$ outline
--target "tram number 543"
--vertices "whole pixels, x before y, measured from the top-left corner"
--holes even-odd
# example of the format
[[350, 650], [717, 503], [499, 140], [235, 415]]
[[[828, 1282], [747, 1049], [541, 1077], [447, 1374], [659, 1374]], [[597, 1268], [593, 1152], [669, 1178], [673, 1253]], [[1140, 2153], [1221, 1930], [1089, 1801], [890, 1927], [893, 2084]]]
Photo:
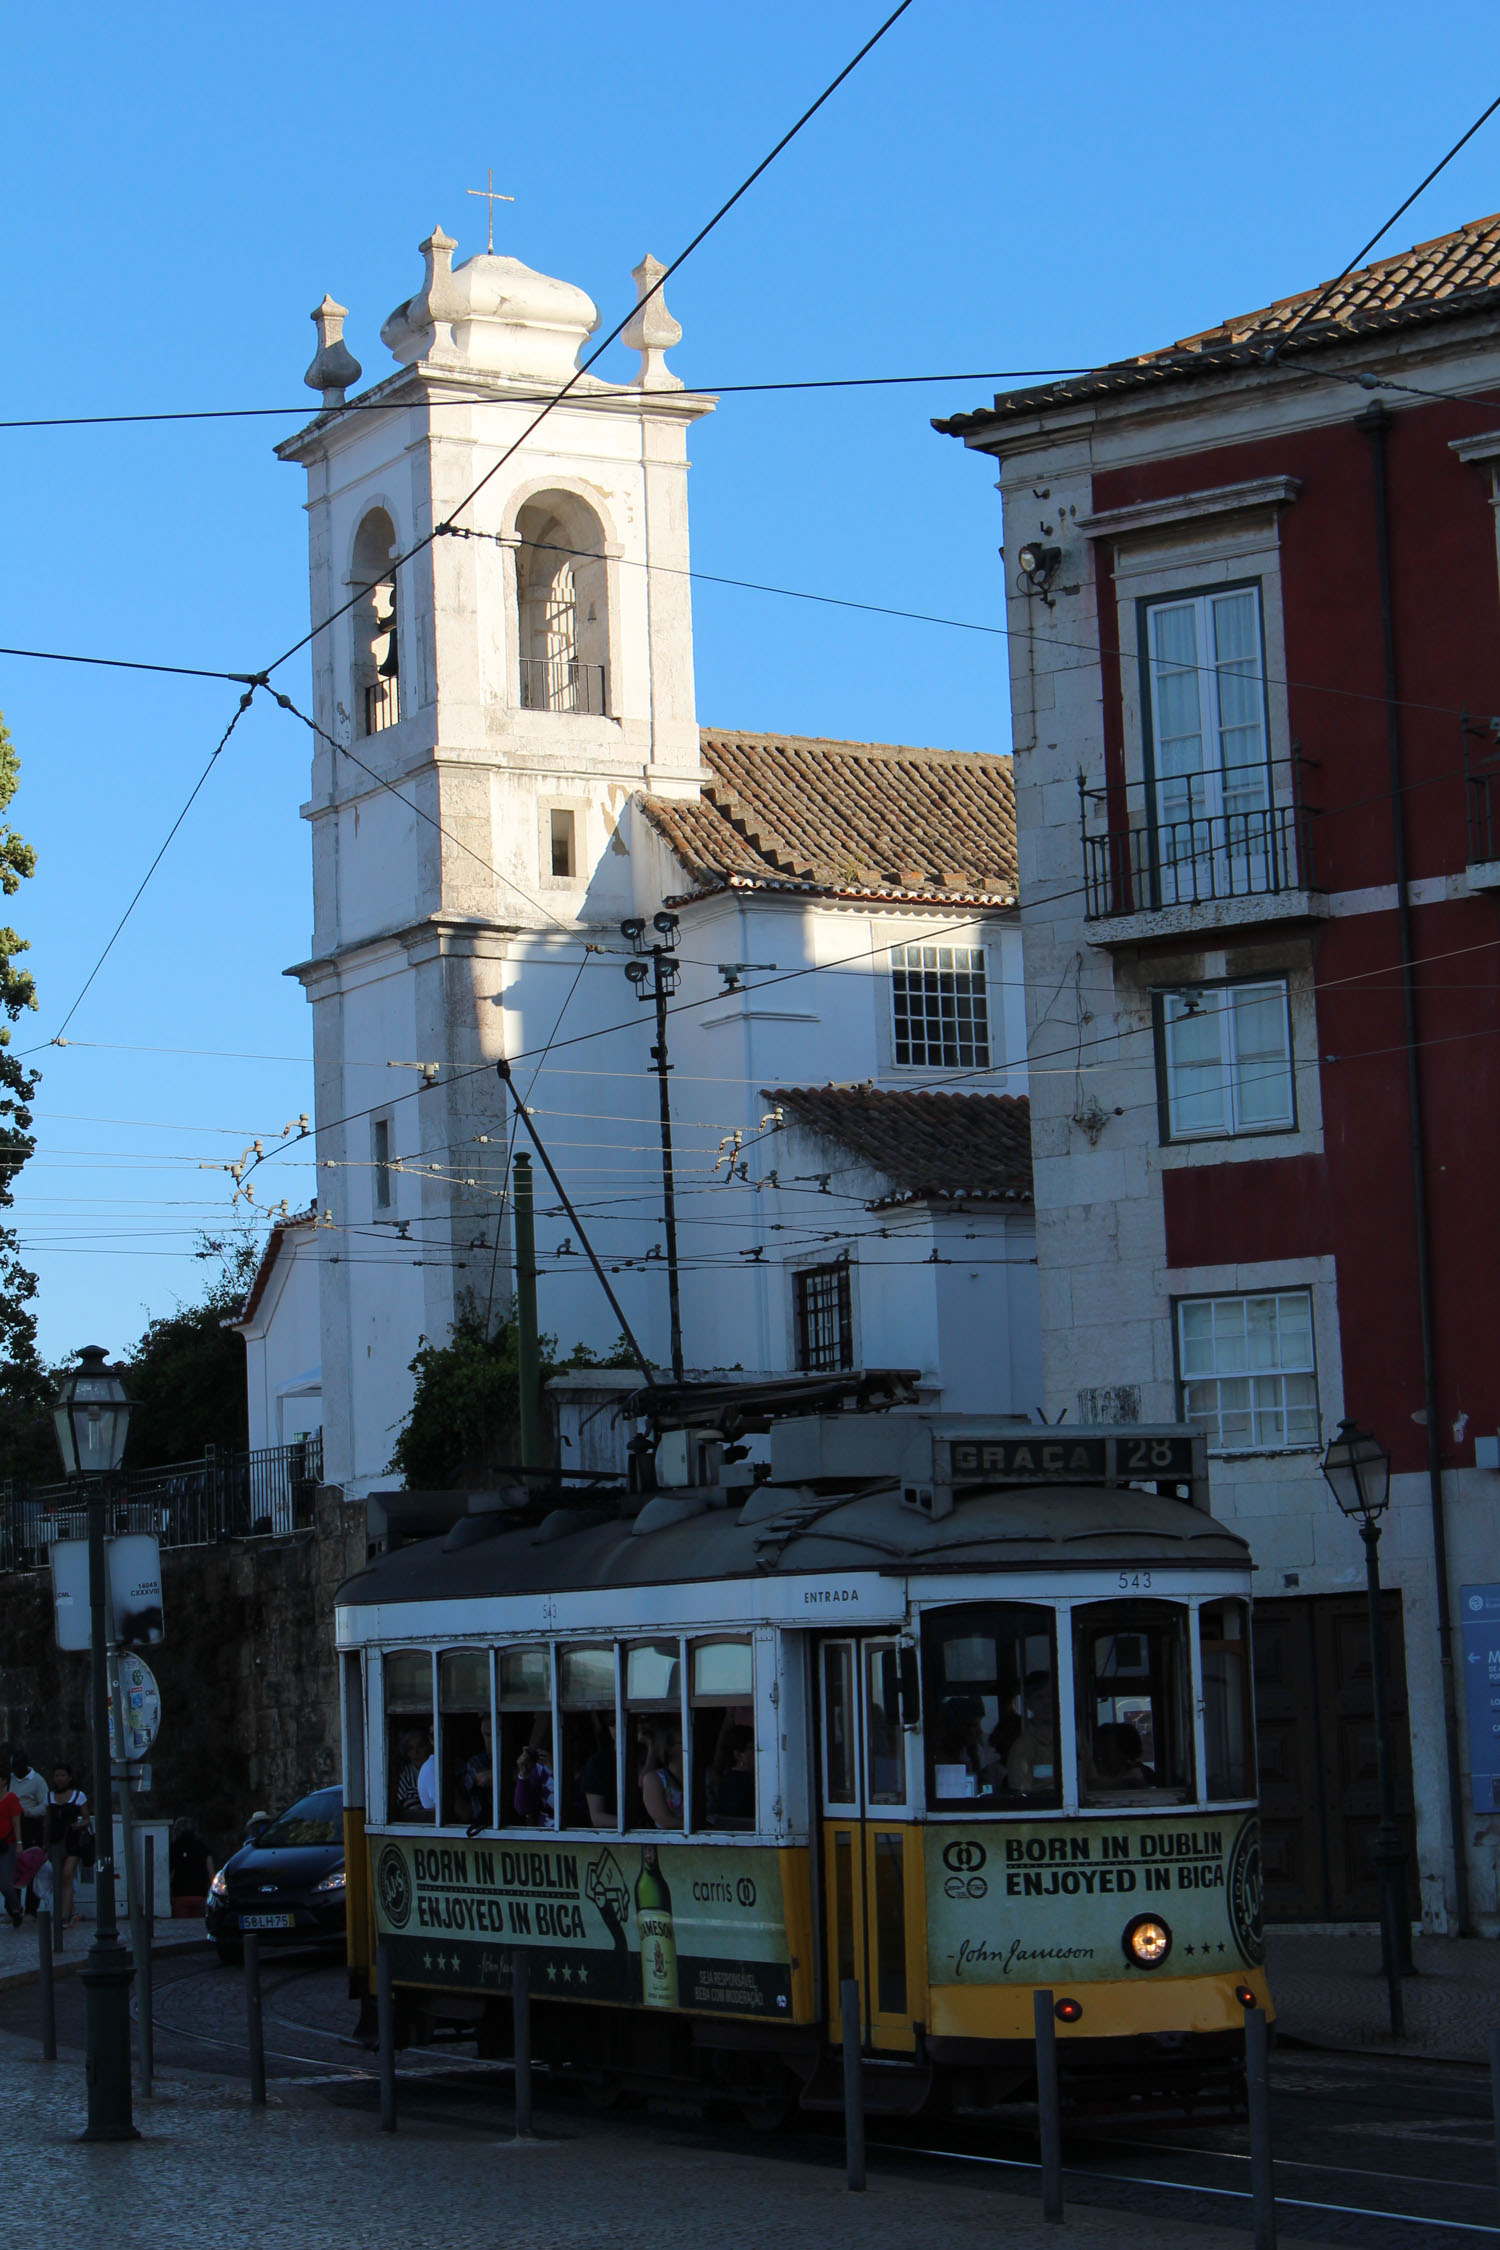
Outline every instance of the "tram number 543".
[[1150, 1591], [1152, 1584], [1152, 1573], [1148, 1570], [1131, 1572], [1122, 1570], [1117, 1575], [1117, 1590], [1121, 1592]]

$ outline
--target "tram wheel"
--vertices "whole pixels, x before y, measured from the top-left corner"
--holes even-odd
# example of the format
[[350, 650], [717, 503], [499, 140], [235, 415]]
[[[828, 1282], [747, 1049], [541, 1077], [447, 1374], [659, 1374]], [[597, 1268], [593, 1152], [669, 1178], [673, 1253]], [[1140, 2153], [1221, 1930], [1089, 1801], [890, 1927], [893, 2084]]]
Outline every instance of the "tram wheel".
[[757, 2099], [741, 2100], [738, 2105], [742, 2120], [754, 2132], [768, 2134], [780, 2131], [786, 2125], [792, 2106], [787, 2099], [774, 2096], [765, 2096]]

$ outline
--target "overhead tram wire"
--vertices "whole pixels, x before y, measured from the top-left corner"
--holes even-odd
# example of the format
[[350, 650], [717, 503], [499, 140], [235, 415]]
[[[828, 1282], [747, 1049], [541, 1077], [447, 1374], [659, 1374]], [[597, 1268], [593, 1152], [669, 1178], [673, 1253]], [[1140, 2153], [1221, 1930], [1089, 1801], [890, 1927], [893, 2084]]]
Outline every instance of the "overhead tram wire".
[[[694, 382], [673, 396], [729, 396], [985, 382], [1011, 382], [1061, 380], [1091, 373], [1087, 366], [969, 371], [927, 374], [794, 379], [746, 383]], [[307, 418], [310, 409], [305, 401], [291, 406], [152, 411], [136, 413], [0, 419], [0, 431], [180, 423], [259, 418]], [[433, 408], [516, 404], [530, 394], [485, 392], [468, 397], [447, 396], [427, 402]], [[336, 410], [342, 414], [408, 412], [410, 400], [355, 400]]]

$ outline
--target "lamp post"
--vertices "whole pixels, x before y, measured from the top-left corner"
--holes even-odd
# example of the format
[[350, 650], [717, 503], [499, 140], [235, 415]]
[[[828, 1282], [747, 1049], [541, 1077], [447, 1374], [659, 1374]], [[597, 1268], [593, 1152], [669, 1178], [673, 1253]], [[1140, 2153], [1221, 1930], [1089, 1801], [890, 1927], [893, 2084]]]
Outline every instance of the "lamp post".
[[91, 1674], [90, 1700], [94, 1763], [92, 1802], [97, 1833], [95, 1934], [80, 1975], [85, 1990], [86, 2028], [87, 2140], [123, 2140], [138, 2137], [132, 2119], [129, 1991], [134, 1966], [120, 1939], [116, 1914], [113, 1805], [108, 1717], [108, 1645], [106, 1607], [105, 1512], [110, 1480], [122, 1462], [131, 1407], [118, 1371], [107, 1364], [104, 1349], [92, 1345], [81, 1350], [78, 1367], [61, 1379], [54, 1408], [54, 1425], [66, 1473], [88, 1481], [88, 1526]]
[[1376, 1436], [1344, 1418], [1323, 1457], [1322, 1470], [1344, 1514], [1358, 1523], [1365, 1549], [1372, 1688], [1375, 1709], [1379, 1820], [1374, 1856], [1379, 1890], [1383, 1972], [1387, 1983], [1391, 2032], [1396, 2037], [1404, 2033], [1404, 2009], [1400, 1978], [1411, 1971], [1409, 1911], [1406, 1896], [1406, 1850], [1397, 1822], [1378, 1549], [1380, 1520], [1389, 1504], [1390, 1458]]
[[658, 1040], [650, 1051], [658, 1083], [669, 1310], [670, 1349], [673, 1379], [680, 1384], [684, 1376], [671, 1110], [668, 1085], [667, 1002], [680, 983], [681, 969], [673, 956], [680, 943], [679, 917], [663, 909], [651, 918], [656, 941], [647, 947], [645, 917], [632, 917], [620, 923], [621, 930], [637, 956], [626, 964], [625, 974], [640, 1000], [654, 999]]

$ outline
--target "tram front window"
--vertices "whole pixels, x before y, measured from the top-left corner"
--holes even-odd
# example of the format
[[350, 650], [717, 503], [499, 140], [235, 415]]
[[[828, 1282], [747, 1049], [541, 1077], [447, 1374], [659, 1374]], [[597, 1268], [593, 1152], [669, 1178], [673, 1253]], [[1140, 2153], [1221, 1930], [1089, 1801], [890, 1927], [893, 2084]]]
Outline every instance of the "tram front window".
[[551, 1828], [556, 1824], [556, 1790], [552, 1732], [550, 1649], [545, 1646], [527, 1646], [500, 1651], [498, 1678], [501, 1738], [497, 1785], [502, 1825]]
[[565, 1826], [615, 1829], [618, 1825], [618, 1763], [616, 1745], [616, 1664], [613, 1644], [560, 1648], [558, 1662], [562, 1737], [560, 1769], [564, 1784], [559, 1803], [560, 1819]]
[[1237, 1599], [1206, 1604], [1199, 1612], [1205, 1739], [1205, 1795], [1209, 1800], [1246, 1799], [1255, 1793], [1249, 1652], [1249, 1625], [1246, 1605]]
[[1169, 1603], [1144, 1601], [1091, 1605], [1073, 1613], [1080, 1801], [1085, 1804], [1133, 1805], [1185, 1801], [1193, 1795], [1186, 1611]]
[[392, 1823], [435, 1822], [433, 1661], [429, 1650], [386, 1651], [383, 1662], [387, 1801], [385, 1818]]
[[900, 1707], [898, 1650], [894, 1643], [867, 1643], [865, 1649], [866, 1677], [866, 1802], [871, 1805], [900, 1805], [906, 1802], [905, 1741]]
[[627, 1825], [633, 1828], [683, 1829], [685, 1802], [680, 1649], [677, 1641], [635, 1644], [626, 1650], [627, 1771], [629, 1784]]
[[1055, 1710], [1054, 1617], [1049, 1610], [1033, 1605], [974, 1604], [926, 1612], [922, 1629], [928, 1752], [928, 1803], [936, 1809], [1050, 1807], [1060, 1803], [1061, 1785]]
[[438, 1658], [441, 1792], [439, 1800], [443, 1822], [467, 1828], [495, 1826], [489, 1653], [481, 1648], [444, 1651]]
[[692, 1760], [692, 1826], [751, 1831], [756, 1825], [755, 1745], [753, 1695], [753, 1646], [748, 1639], [700, 1641], [691, 1646], [690, 1709]]

